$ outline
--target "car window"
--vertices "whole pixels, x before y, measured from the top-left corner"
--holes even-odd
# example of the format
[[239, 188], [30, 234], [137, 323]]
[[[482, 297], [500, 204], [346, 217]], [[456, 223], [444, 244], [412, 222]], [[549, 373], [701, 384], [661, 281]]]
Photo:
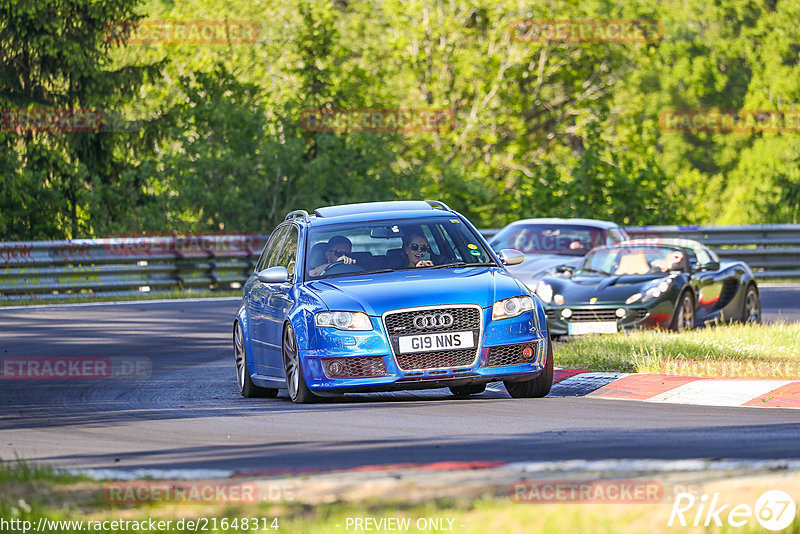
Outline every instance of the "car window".
[[280, 251], [282, 242], [289, 228], [288, 226], [284, 226], [277, 229], [274, 233], [276, 241], [270, 240], [269, 249], [265, 258], [264, 268], [275, 266], [277, 261], [277, 257]]
[[291, 276], [294, 273], [296, 260], [299, 235], [296, 227], [291, 226], [283, 242], [283, 245], [277, 259], [276, 265], [285, 267]]
[[581, 268], [586, 271], [617, 275], [641, 275], [665, 273], [675, 270], [687, 271], [688, 267], [688, 259], [684, 249], [656, 246], [624, 246], [622, 247], [612, 247], [599, 249], [587, 255]]
[[497, 234], [491, 241], [491, 246], [496, 250], [507, 248], [517, 249], [526, 254], [556, 254], [582, 256], [594, 247], [606, 244], [606, 233], [603, 229], [594, 227], [569, 224], [538, 224], [515, 224], [507, 227]]
[[[306, 253], [309, 259], [306, 263], [306, 277], [311, 279], [352, 274], [360, 272], [432, 267], [456, 263], [497, 265], [493, 257], [480, 238], [473, 233], [460, 219], [438, 216], [429, 218], [374, 221], [310, 227], [306, 247]], [[324, 255], [330, 244], [334, 243], [338, 252], [351, 260], [329, 260]]]
[[269, 258], [272, 253], [276, 251], [281, 242], [284, 232], [284, 228], [280, 228], [273, 231], [259, 258], [258, 262], [256, 264], [254, 272], [259, 272], [264, 269], [266, 269], [269, 264]]
[[614, 244], [625, 240], [626, 238], [624, 234], [620, 230], [615, 228], [610, 228], [612, 229], [607, 230], [607, 244]]

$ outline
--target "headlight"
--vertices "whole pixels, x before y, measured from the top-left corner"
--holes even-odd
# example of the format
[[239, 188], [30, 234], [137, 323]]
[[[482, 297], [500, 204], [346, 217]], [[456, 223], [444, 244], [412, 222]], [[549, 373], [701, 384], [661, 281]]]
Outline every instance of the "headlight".
[[525, 312], [530, 311], [534, 309], [534, 304], [533, 299], [529, 296], [519, 296], [498, 301], [494, 303], [492, 310], [492, 320], [498, 320], [510, 318], [518, 316]]
[[663, 281], [656, 286], [649, 288], [644, 294], [643, 301], [651, 300], [659, 297], [665, 293], [669, 290], [670, 286], [669, 282]]
[[626, 304], [631, 304], [641, 299], [643, 294], [639, 293], [635, 293], [637, 294], [632, 295], [626, 300]]
[[553, 290], [552, 286], [544, 281], [540, 281], [536, 288], [535, 294], [545, 303], [548, 304], [552, 301], [553, 297]]
[[318, 327], [328, 327], [343, 330], [368, 331], [374, 329], [368, 315], [362, 312], [334, 311], [327, 311], [315, 314], [315, 325]]

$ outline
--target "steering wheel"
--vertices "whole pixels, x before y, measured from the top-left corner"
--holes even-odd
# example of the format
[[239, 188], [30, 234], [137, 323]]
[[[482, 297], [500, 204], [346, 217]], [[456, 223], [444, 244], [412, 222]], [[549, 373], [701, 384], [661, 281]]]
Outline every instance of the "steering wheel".
[[320, 274], [320, 276], [334, 274], [355, 273], [365, 271], [364, 268], [356, 264], [346, 264], [340, 261], [337, 261], [327, 266]]

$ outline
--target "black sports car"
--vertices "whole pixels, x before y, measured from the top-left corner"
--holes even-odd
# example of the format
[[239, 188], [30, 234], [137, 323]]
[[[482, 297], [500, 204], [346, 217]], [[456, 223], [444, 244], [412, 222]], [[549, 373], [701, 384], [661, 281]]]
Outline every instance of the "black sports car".
[[742, 261], [721, 261], [715, 253], [698, 242], [684, 239], [644, 239], [626, 241], [615, 245], [598, 247], [588, 253], [579, 267], [566, 266], [557, 274], [543, 278], [534, 290], [544, 304], [550, 333], [554, 336], [608, 333], [637, 328], [656, 328], [676, 330], [692, 329], [696, 325], [717, 321], [761, 322], [761, 308], [758, 288], [752, 270]]

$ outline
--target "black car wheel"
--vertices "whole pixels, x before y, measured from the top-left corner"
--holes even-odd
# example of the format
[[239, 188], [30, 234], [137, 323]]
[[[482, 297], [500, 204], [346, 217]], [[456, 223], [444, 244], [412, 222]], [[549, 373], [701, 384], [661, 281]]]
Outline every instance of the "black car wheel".
[[541, 373], [535, 378], [531, 380], [522, 382], [504, 382], [506, 389], [512, 398], [538, 398], [545, 397], [551, 390], [553, 378], [553, 357], [552, 342], [548, 341], [548, 346], [545, 365]]
[[486, 387], [485, 382], [480, 384], [472, 384], [461, 386], [454, 386], [449, 388], [452, 394], [457, 397], [467, 397], [471, 395], [479, 394], [485, 391]]
[[751, 284], [747, 287], [742, 314], [741, 321], [745, 323], [753, 323], [757, 324], [761, 322], [761, 306], [758, 292], [755, 286]]
[[234, 331], [234, 352], [237, 377], [237, 382], [239, 387], [240, 393], [243, 397], [275, 397], [278, 393], [278, 389], [268, 388], [263, 388], [255, 385], [250, 377], [249, 368], [247, 361], [245, 347], [240, 323], [236, 320]]
[[681, 331], [694, 329], [695, 323], [695, 309], [694, 300], [691, 291], [686, 291], [680, 296], [679, 303], [675, 311], [670, 329], [674, 331]]
[[283, 359], [288, 391], [290, 399], [295, 403], [300, 404], [316, 402], [319, 398], [307, 387], [303, 374], [301, 366], [294, 333], [290, 324], [287, 324], [284, 330], [283, 341]]

